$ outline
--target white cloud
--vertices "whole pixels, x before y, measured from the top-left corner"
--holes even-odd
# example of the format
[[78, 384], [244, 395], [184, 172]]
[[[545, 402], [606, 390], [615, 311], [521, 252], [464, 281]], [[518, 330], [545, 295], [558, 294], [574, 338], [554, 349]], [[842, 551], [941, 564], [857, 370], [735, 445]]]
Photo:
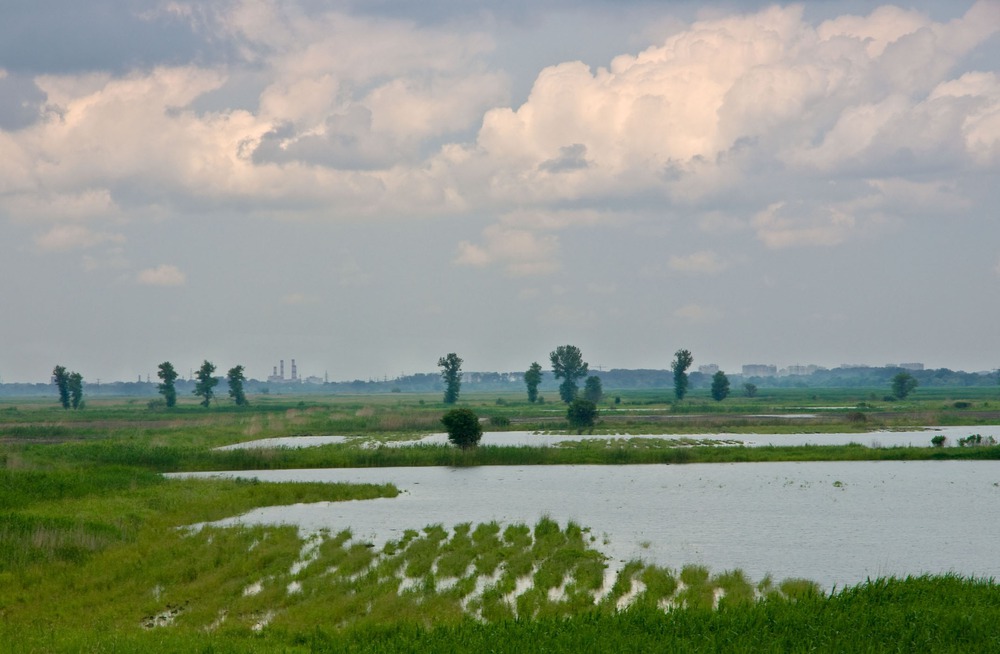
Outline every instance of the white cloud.
[[[170, 15], [190, 19], [242, 53], [230, 67], [163, 66], [117, 74], [43, 75], [33, 80], [48, 99], [44, 119], [16, 132], [0, 131], [0, 211], [17, 219], [99, 220], [147, 209], [227, 209], [339, 219], [467, 212], [503, 215], [478, 243], [461, 243], [457, 261], [471, 266], [502, 265], [510, 275], [555, 271], [558, 240], [548, 232], [617, 219], [615, 208], [639, 201], [668, 206], [663, 223], [686, 213], [719, 237], [750, 226], [769, 247], [843, 243], [871, 225], [875, 213], [902, 217], [906, 195], [883, 191], [878, 210], [849, 211], [884, 186], [917, 183], [942, 188], [968, 170], [987, 173], [1000, 164], [1000, 86], [995, 71], [951, 73], [961, 58], [1000, 29], [1000, 2], [978, 2], [961, 18], [941, 24], [918, 12], [884, 6], [865, 16], [842, 16], [817, 25], [807, 23], [801, 6], [771, 7], [754, 13], [714, 17], [671, 30], [659, 43], [594, 70], [576, 60], [541, 69], [524, 104], [506, 108], [507, 75], [486, 65], [495, 43], [484, 32], [313, 9], [301, 3], [239, 1], [206, 8], [176, 1], [165, 8]], [[857, 179], [859, 175], [873, 185], [820, 197], [789, 193], [811, 178]], [[254, 79], [254, 93], [227, 107], [231, 86], [244, 77]], [[719, 210], [720, 198], [747, 198], [738, 210]], [[67, 240], [55, 233], [43, 239], [52, 248]], [[700, 265], [679, 257], [674, 269]]]
[[722, 318], [724, 314], [721, 310], [713, 307], [696, 304], [690, 304], [681, 307], [673, 311], [672, 315], [676, 318], [683, 321], [693, 323], [703, 323], [716, 322]]
[[509, 274], [515, 276], [537, 275], [550, 273], [560, 268], [557, 258], [558, 242], [555, 236], [545, 234], [541, 235], [527, 229], [513, 228], [503, 224], [487, 226], [483, 231], [484, 245], [477, 245], [464, 241], [459, 243], [456, 264], [483, 267], [493, 264], [503, 265]]
[[782, 248], [805, 245], [814, 246], [828, 246], [837, 245], [845, 241], [856, 224], [856, 217], [833, 207], [818, 211], [799, 203], [778, 202], [771, 205], [754, 216], [752, 223], [757, 232], [758, 238], [771, 248]]
[[728, 264], [719, 257], [715, 252], [706, 250], [693, 253], [686, 256], [671, 256], [668, 263], [671, 270], [691, 274], [717, 274], [724, 271], [728, 268]]
[[[718, 195], [746, 189], [766, 198], [759, 208], [785, 201], [797, 178], [818, 174], [851, 179], [858, 175], [900, 177], [971, 165], [992, 166], [1000, 149], [1000, 110], [995, 110], [993, 74], [966, 73], [962, 97], [945, 97], [941, 87], [957, 82], [948, 75], [958, 60], [1000, 29], [996, 2], [979, 2], [957, 21], [937, 23], [920, 13], [885, 6], [866, 16], [845, 16], [814, 27], [803, 20], [801, 6], [771, 7], [753, 14], [720, 17], [695, 23], [636, 55], [619, 55], [608, 67], [593, 70], [578, 61], [549, 66], [538, 75], [527, 101], [518, 108], [495, 108], [486, 114], [475, 147], [466, 150], [463, 167], [482, 175], [491, 200], [535, 204], [659, 195], [669, 202], [708, 207]], [[851, 217], [829, 210], [830, 198], [814, 202], [801, 199], [804, 210], [821, 216], [810, 226], [773, 225], [765, 230], [772, 244], [841, 243], [852, 235]]]
[[370, 280], [371, 275], [362, 268], [355, 258], [349, 255], [342, 255], [336, 265], [336, 277], [338, 285], [342, 287], [361, 287], [367, 285]]
[[36, 237], [35, 241], [38, 248], [45, 252], [64, 252], [72, 250], [92, 248], [103, 243], [114, 243], [119, 244], [124, 243], [125, 239], [123, 235], [117, 234], [96, 232], [83, 225], [75, 224], [54, 226], [44, 233]]
[[161, 265], [139, 271], [136, 277], [136, 281], [141, 285], [158, 286], [183, 286], [186, 282], [186, 275], [175, 266], [167, 264], [161, 264]]

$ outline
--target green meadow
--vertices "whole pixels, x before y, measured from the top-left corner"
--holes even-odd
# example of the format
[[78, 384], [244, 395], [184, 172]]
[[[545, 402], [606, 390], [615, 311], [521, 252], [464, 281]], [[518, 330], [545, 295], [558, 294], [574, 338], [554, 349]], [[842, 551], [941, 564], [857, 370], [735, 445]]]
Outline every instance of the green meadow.
[[[669, 391], [607, 392], [594, 433], [608, 438], [553, 447], [481, 447], [464, 451], [448, 446], [388, 447], [387, 441], [410, 440], [441, 430], [442, 398], [426, 395], [251, 397], [250, 407], [200, 407], [187, 398], [171, 411], [143, 400], [95, 398], [82, 411], [63, 411], [53, 399], [0, 400], [0, 651], [233, 651], [501, 651], [1000, 651], [1000, 588], [991, 580], [949, 576], [879, 579], [826, 593], [808, 579], [749, 579], [740, 571], [687, 566], [674, 571], [636, 560], [613, 566], [600, 551], [601, 539], [586, 527], [553, 516], [532, 524], [479, 524], [407, 525], [397, 541], [371, 544], [347, 531], [306, 533], [283, 526], [198, 527], [258, 507], [395, 497], [394, 486], [166, 478], [162, 472], [322, 467], [751, 462], [1000, 458], [1000, 447], [749, 447], [707, 444], [685, 435], [703, 433], [859, 432], [933, 425], [997, 425], [1000, 403], [996, 388], [968, 390], [921, 389], [905, 401], [886, 402], [878, 389], [784, 389], [718, 403], [695, 393], [681, 403], [670, 402]], [[568, 428], [562, 404], [531, 404], [513, 394], [462, 395], [458, 405], [474, 410], [493, 429], [557, 433]], [[214, 450], [223, 445], [270, 437], [334, 434], [348, 437], [345, 443], [304, 449]]]

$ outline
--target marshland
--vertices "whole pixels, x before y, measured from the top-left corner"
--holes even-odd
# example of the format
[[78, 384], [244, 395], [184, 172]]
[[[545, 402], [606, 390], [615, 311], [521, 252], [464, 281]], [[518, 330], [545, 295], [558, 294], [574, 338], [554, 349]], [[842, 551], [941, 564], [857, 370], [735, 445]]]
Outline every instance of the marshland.
[[479, 447], [459, 450], [439, 437], [444, 406], [439, 395], [252, 396], [247, 407], [179, 405], [171, 409], [132, 398], [93, 398], [84, 411], [63, 411], [50, 398], [3, 400], [0, 406], [0, 640], [9, 651], [525, 651], [726, 649], [735, 651], [860, 650], [989, 651], [996, 648], [1000, 600], [993, 551], [999, 534], [989, 516], [1000, 495], [999, 397], [995, 388], [947, 390], [927, 388], [900, 402], [880, 402], [872, 389], [774, 390], [720, 404], [695, 392], [679, 404], [665, 391], [611, 391], [592, 430], [569, 429], [562, 404], [530, 404], [516, 394], [463, 394], [458, 404], [476, 412], [489, 435]]

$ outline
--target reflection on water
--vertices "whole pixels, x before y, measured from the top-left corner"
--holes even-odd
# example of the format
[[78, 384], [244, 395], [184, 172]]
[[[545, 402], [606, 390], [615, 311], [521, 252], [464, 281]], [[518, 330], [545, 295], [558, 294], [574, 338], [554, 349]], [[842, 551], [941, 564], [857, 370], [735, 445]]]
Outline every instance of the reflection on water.
[[492, 521], [535, 523], [542, 515], [591, 527], [596, 546], [618, 562], [635, 557], [676, 568], [689, 563], [705, 564], [716, 571], [740, 567], [755, 580], [770, 572], [775, 578], [806, 577], [828, 587], [857, 583], [869, 577], [955, 571], [964, 575], [1000, 577], [1000, 562], [994, 552], [1000, 537], [1000, 523], [991, 516], [1000, 497], [1000, 467], [994, 462], [840, 462], [609, 466], [531, 466], [517, 467], [340, 469], [209, 473], [277, 481], [393, 482], [404, 492], [397, 498], [259, 509], [222, 523], [291, 523], [306, 530], [351, 528], [356, 536], [379, 544], [400, 537], [404, 529], [439, 523], [446, 525]]

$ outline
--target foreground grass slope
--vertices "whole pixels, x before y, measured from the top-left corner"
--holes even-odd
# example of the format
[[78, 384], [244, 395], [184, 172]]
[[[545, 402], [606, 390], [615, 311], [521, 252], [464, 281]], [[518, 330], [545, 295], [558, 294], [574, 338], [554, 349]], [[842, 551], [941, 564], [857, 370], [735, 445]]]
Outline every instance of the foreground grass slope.
[[613, 571], [587, 529], [546, 519], [535, 525], [459, 524], [453, 530], [432, 525], [377, 548], [347, 532], [303, 535], [288, 527], [186, 528], [191, 524], [235, 514], [255, 506], [393, 496], [394, 488], [316, 484], [274, 484], [213, 480], [166, 480], [142, 470], [105, 468], [90, 474], [72, 468], [64, 470], [4, 470], [0, 487], [0, 532], [4, 554], [0, 571], [0, 650], [13, 652], [92, 651], [330, 651], [334, 652], [447, 651], [994, 651], [1000, 631], [1000, 588], [992, 582], [947, 576], [874, 581], [825, 596], [811, 583], [799, 580], [752, 582], [736, 571], [713, 574], [700, 566], [671, 571], [635, 561]]

